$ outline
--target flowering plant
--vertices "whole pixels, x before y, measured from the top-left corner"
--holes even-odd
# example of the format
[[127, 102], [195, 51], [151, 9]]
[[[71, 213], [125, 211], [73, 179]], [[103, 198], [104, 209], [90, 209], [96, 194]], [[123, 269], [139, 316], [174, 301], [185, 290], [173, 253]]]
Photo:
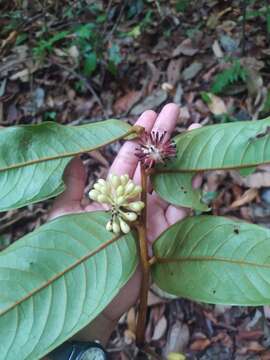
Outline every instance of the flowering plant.
[[[257, 165], [270, 162], [270, 118], [259, 121], [239, 122], [208, 126], [178, 135], [172, 141], [164, 131], [146, 133], [143, 128], [115, 120], [111, 120], [74, 127], [49, 123], [5, 128], [0, 131], [0, 178], [1, 190], [0, 211], [8, 211], [51, 198], [63, 192], [65, 187], [62, 176], [67, 165], [73, 157], [89, 152], [121, 139], [138, 140], [135, 151], [140, 162], [141, 184], [134, 183], [127, 174], [119, 176], [112, 174], [106, 179], [99, 179], [88, 194], [95, 203], [100, 203], [103, 210], [65, 215], [51, 221], [25, 236], [0, 253], [0, 331], [1, 337], [0, 352], [4, 359], [36, 360], [52, 350], [97, 317], [119, 292], [133, 275], [140, 260], [142, 269], [142, 279], [137, 330], [137, 344], [143, 347], [148, 284], [150, 276], [160, 288], [172, 294], [202, 302], [241, 305], [257, 305], [270, 304], [270, 230], [259, 226], [227, 218], [208, 215], [209, 205], [204, 203], [201, 191], [193, 188], [192, 183], [196, 174], [217, 169], [235, 169], [245, 175], [255, 170]], [[148, 232], [146, 221], [147, 213], [151, 213], [147, 191], [150, 183], [157, 194], [168, 203], [197, 210], [195, 215], [169, 226], [154, 242], [152, 255], [146, 243]]]

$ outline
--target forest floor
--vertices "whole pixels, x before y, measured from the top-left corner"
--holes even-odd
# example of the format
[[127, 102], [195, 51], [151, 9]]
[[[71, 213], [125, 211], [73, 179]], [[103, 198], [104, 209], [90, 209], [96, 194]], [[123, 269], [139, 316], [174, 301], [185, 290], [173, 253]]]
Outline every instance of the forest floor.
[[[181, 112], [175, 133], [183, 131], [192, 123], [209, 124], [251, 120], [256, 120], [270, 115], [270, 9], [267, 1], [206, 0], [196, 1], [183, 0], [83, 1], [16, 1], [0, 2], [0, 126], [7, 126], [54, 121], [58, 123], [76, 125], [111, 118], [118, 118], [133, 123], [144, 110], [151, 109], [159, 111], [164, 104], [173, 101], [180, 106]], [[234, 307], [207, 305], [180, 299], [169, 299], [167, 295], [154, 288], [149, 292], [148, 321], [145, 340], [159, 353], [166, 356], [169, 352], [183, 353], [187, 359], [222, 360], [270, 359], [270, 307]], [[234, 171], [215, 171], [204, 174], [202, 185], [206, 200], [211, 205], [213, 214], [231, 216], [270, 227], [270, 167], [265, 167], [244, 178]], [[23, 235], [46, 221], [52, 201], [37, 204], [0, 214], [0, 245], [2, 249]], [[111, 359], [145, 359], [145, 355], [139, 354], [134, 343], [134, 332], [136, 311], [136, 306], [123, 316], [109, 344]], [[86, 193], [97, 178], [105, 176], [114, 157], [120, 148], [120, 144], [114, 144], [101, 151], [83, 157], [88, 170]]]

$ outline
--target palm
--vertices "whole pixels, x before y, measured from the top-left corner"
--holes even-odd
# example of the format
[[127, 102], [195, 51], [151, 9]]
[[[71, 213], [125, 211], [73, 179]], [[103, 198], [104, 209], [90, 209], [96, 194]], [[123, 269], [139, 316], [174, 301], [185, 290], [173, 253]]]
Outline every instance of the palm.
[[[101, 210], [102, 208], [100, 204], [92, 203], [86, 206], [82, 206], [81, 203], [84, 193], [85, 179], [85, 170], [81, 159], [74, 159], [69, 165], [65, 174], [66, 190], [56, 201], [51, 212], [51, 218], [72, 212], [92, 211]], [[152, 210], [148, 212], [147, 221], [147, 227], [149, 245], [169, 226], [187, 215], [187, 210], [182, 208], [177, 208], [165, 202], [154, 193], [148, 195], [148, 206]], [[147, 132], [153, 131], [166, 131], [169, 137], [175, 128], [176, 123], [179, 115], [179, 107], [173, 104], [168, 104], [162, 110], [159, 115], [152, 111], [145, 111], [138, 120], [136, 124], [144, 127]], [[141, 278], [140, 266], [138, 269], [130, 280], [104, 312], [107, 318], [113, 320], [117, 319], [136, 302], [139, 294]], [[134, 153], [137, 145], [135, 141], [127, 141], [121, 148], [110, 169], [109, 172], [117, 175], [128, 174], [136, 183], [140, 184], [140, 169], [138, 164], [138, 160]]]

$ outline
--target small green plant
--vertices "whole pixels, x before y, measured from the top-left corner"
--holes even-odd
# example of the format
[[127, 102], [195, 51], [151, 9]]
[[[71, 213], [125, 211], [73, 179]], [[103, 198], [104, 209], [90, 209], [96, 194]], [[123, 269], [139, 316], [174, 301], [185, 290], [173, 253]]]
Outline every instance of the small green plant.
[[59, 42], [63, 40], [69, 35], [69, 31], [61, 31], [52, 36], [47, 39], [42, 39], [38, 41], [37, 45], [33, 49], [33, 53], [36, 58], [40, 60], [44, 59], [46, 55], [47, 55], [53, 51], [55, 45]]
[[55, 121], [57, 117], [57, 115], [56, 111], [46, 111], [43, 116], [43, 121]]
[[[218, 169], [254, 170], [257, 165], [270, 163], [270, 118], [258, 121], [238, 122], [208, 126], [178, 135], [173, 140], [167, 139], [162, 132], [145, 133], [144, 129], [116, 120], [111, 120], [79, 126], [64, 126], [53, 122], [31, 125], [3, 128], [0, 133], [0, 211], [7, 211], [51, 198], [64, 191], [63, 174], [66, 166], [73, 157], [90, 152], [118, 140], [140, 138], [136, 153], [141, 165], [141, 186], [136, 185], [125, 175], [99, 179], [90, 192], [90, 197], [96, 201], [106, 205], [108, 210], [65, 215], [51, 221], [16, 242], [0, 253], [0, 282], [1, 288], [0, 309], [1, 357], [7, 360], [36, 360], [48, 353], [89, 323], [109, 304], [134, 273], [140, 259], [143, 269], [143, 274], [137, 330], [137, 345], [143, 346], [148, 284], [150, 273], [153, 280], [161, 289], [177, 296], [208, 303], [257, 306], [270, 303], [270, 230], [256, 225], [227, 218], [200, 214], [209, 210], [209, 203], [218, 194], [204, 194], [192, 188], [192, 180], [197, 173]], [[194, 209], [196, 215], [171, 225], [154, 241], [153, 254], [148, 254], [146, 243], [147, 234], [146, 214], [152, 210], [148, 206], [147, 185], [150, 180], [156, 193], [169, 203]]]
[[98, 48], [102, 42], [98, 35], [99, 33], [97, 30], [96, 24], [92, 23], [87, 23], [89, 24], [85, 24], [78, 26], [75, 30], [75, 38], [73, 44], [79, 49], [80, 57], [80, 61], [82, 65], [82, 69], [85, 76], [89, 76], [96, 70], [98, 58], [97, 60], [99, 50]]
[[0, 20], [3, 19], [8, 19], [9, 21], [7, 25], [3, 26], [0, 30], [0, 34], [7, 34], [8, 32], [16, 30], [23, 22], [24, 18], [23, 14], [21, 10], [15, 10], [9, 12], [0, 14]]
[[192, 1], [188, 0], [178, 0], [175, 5], [176, 11], [179, 12], [185, 12], [188, 8], [190, 6], [190, 2]]
[[232, 62], [228, 68], [224, 70], [220, 73], [216, 75], [211, 86], [211, 92], [215, 94], [218, 94], [223, 92], [228, 86], [233, 84], [237, 82], [245, 82], [247, 77], [247, 73], [246, 69], [242, 66], [239, 60], [236, 60]]

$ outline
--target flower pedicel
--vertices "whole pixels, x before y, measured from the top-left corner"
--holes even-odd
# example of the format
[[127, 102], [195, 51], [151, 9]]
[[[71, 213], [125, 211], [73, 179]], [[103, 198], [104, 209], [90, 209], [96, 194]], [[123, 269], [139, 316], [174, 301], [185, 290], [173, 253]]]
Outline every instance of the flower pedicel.
[[142, 190], [140, 186], [136, 185], [132, 180], [130, 180], [128, 175], [123, 175], [119, 176], [110, 174], [107, 180], [99, 179], [94, 185], [94, 189], [89, 192], [89, 196], [91, 199], [100, 203], [110, 205], [112, 216], [106, 226], [107, 230], [117, 234], [121, 232], [126, 233], [130, 232], [130, 227], [128, 223], [135, 221], [143, 208], [145, 203], [134, 199], [139, 196]]

